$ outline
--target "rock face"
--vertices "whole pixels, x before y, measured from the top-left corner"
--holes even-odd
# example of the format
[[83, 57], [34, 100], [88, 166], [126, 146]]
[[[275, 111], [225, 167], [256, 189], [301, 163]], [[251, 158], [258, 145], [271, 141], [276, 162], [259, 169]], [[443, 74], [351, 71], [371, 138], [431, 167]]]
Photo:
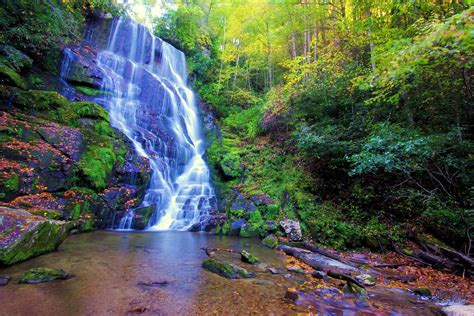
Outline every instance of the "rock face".
[[283, 229], [290, 241], [301, 241], [303, 238], [301, 230], [300, 224], [298, 221], [292, 220], [282, 220], [284, 221], [280, 221], [280, 225]]
[[51, 220], [47, 220], [41, 217], [33, 215], [27, 211], [0, 207], [0, 230], [2, 233], [0, 236], [0, 265], [10, 265], [51, 251], [57, 248], [67, 236], [70, 229], [74, 227], [74, 223], [68, 222]]
[[29, 284], [35, 284], [39, 283], [48, 282], [59, 279], [64, 280], [74, 277], [74, 275], [65, 271], [61, 269], [54, 269], [42, 267], [38, 268], [31, 269], [24, 273], [18, 283]]

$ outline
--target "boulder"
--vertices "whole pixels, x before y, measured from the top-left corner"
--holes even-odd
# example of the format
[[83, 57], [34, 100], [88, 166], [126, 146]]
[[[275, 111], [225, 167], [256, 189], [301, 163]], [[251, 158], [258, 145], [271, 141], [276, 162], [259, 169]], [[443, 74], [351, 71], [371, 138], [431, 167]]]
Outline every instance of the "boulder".
[[283, 229], [285, 233], [290, 241], [301, 241], [303, 238], [301, 230], [300, 224], [298, 221], [292, 220], [282, 220], [284, 221], [280, 221], [280, 225]]
[[247, 238], [254, 237], [258, 237], [260, 234], [259, 228], [254, 225], [247, 223], [241, 227], [239, 235], [241, 237]]
[[35, 284], [39, 283], [48, 282], [59, 279], [64, 280], [74, 277], [74, 274], [68, 273], [61, 269], [54, 269], [42, 267], [38, 268], [34, 268], [29, 270], [23, 274], [18, 283], [27, 284]]
[[0, 207], [0, 230], [2, 233], [0, 240], [0, 265], [9, 265], [55, 250], [64, 240], [68, 235], [69, 230], [73, 228], [73, 223], [67, 223], [63, 221], [49, 220], [31, 214], [25, 210]]
[[278, 245], [278, 240], [276, 236], [274, 235], [269, 235], [262, 240], [262, 244], [265, 245], [265, 246], [273, 249], [277, 247]]
[[241, 254], [241, 260], [244, 262], [252, 264], [259, 263], [260, 261], [257, 257], [245, 250], [242, 250], [240, 254]]
[[229, 279], [246, 278], [252, 278], [256, 276], [253, 273], [245, 269], [238, 266], [225, 261], [214, 259], [207, 259], [203, 261], [202, 266], [205, 269], [209, 271], [217, 274], [221, 276]]
[[246, 224], [246, 221], [243, 219], [235, 219], [230, 222], [230, 226], [229, 235], [239, 235], [240, 233], [241, 228]]
[[157, 205], [153, 204], [148, 206], [136, 208], [134, 214], [134, 216], [132, 224], [132, 228], [141, 230], [145, 229], [146, 225], [147, 225], [149, 220], [153, 214], [156, 207], [156, 206]]

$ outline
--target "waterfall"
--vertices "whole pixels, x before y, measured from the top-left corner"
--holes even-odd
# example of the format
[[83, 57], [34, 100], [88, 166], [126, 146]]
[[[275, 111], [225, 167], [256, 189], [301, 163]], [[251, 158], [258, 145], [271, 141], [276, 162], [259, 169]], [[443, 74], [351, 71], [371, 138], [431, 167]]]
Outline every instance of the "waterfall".
[[[152, 35], [146, 27], [129, 19], [119, 18], [112, 21], [106, 49], [100, 50], [97, 56], [97, 65], [105, 75], [102, 85], [103, 94], [93, 100], [105, 107], [109, 114], [111, 125], [125, 134], [132, 143], [137, 153], [149, 160], [152, 171], [151, 181], [145, 195], [142, 206], [154, 205], [155, 211], [148, 224], [148, 230], [186, 230], [195, 224], [203, 221], [208, 215], [215, 197], [210, 182], [209, 170], [203, 157], [205, 150], [195, 96], [187, 84], [187, 72], [184, 54], [166, 42]], [[131, 229], [135, 210], [131, 209], [121, 220], [119, 229]], [[69, 62], [63, 62], [63, 73], [69, 66]], [[70, 55], [66, 53], [65, 60]], [[87, 36], [94, 37], [94, 33]]]

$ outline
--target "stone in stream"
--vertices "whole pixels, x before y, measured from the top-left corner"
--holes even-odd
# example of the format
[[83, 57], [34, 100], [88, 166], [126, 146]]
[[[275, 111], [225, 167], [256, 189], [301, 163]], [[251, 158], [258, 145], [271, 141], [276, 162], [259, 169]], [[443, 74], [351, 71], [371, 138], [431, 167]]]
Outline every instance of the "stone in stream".
[[9, 282], [11, 278], [8, 276], [0, 276], [0, 286], [6, 286]]
[[273, 267], [267, 266], [265, 270], [271, 273], [272, 274], [278, 274], [278, 270], [277, 269]]
[[344, 284], [343, 291], [344, 293], [348, 294], [363, 295], [367, 295], [367, 291], [363, 288], [351, 282], [347, 282], [345, 286]]
[[149, 280], [143, 281], [137, 283], [138, 286], [151, 287], [160, 287], [168, 285], [174, 281], [170, 280], [163, 279], [161, 280], [157, 280], [153, 281]]
[[265, 246], [273, 249], [277, 247], [278, 245], [278, 240], [276, 236], [272, 234], [267, 236], [262, 240], [262, 244], [265, 245]]
[[442, 312], [444, 312], [446, 316], [459, 316], [474, 315], [474, 305], [466, 305], [456, 304], [454, 305], [446, 306], [442, 308]]
[[300, 267], [295, 265], [290, 265], [292, 266], [288, 266], [287, 269], [288, 271], [298, 273], [305, 274], [308, 272], [306, 271]]
[[238, 266], [225, 261], [214, 259], [207, 259], [202, 262], [202, 267], [207, 270], [229, 279], [246, 278], [252, 278], [256, 276], [253, 273], [245, 269]]
[[31, 269], [24, 273], [18, 283], [27, 284], [35, 284], [39, 283], [48, 282], [59, 279], [65, 280], [73, 277], [76, 275], [66, 272], [61, 269], [53, 269], [51, 268], [41, 267], [39, 268], [35, 268]]
[[241, 254], [241, 260], [244, 262], [252, 264], [259, 263], [260, 261], [257, 257], [245, 250], [242, 250], [240, 254]]
[[282, 220], [284, 221], [280, 221], [280, 226], [282, 227], [290, 241], [300, 241], [303, 239], [300, 224], [298, 221], [292, 220]]

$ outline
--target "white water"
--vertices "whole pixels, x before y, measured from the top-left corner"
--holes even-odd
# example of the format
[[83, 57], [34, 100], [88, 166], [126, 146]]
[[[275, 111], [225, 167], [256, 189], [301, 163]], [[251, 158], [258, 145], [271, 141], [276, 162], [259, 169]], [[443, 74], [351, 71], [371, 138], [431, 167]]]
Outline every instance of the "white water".
[[[209, 213], [214, 193], [209, 180], [209, 170], [203, 158], [204, 148], [195, 96], [187, 84], [187, 74], [184, 54], [167, 43], [154, 36], [143, 26], [131, 20], [121, 18], [113, 21], [107, 47], [97, 55], [98, 65], [106, 75], [102, 88], [109, 93], [96, 100], [108, 110], [112, 126], [123, 132], [132, 142], [137, 153], [150, 161], [152, 176], [142, 206], [155, 205], [155, 212], [148, 224], [148, 230], [185, 230], [202, 221]], [[119, 229], [131, 229], [134, 211], [130, 209], [120, 222]]]

